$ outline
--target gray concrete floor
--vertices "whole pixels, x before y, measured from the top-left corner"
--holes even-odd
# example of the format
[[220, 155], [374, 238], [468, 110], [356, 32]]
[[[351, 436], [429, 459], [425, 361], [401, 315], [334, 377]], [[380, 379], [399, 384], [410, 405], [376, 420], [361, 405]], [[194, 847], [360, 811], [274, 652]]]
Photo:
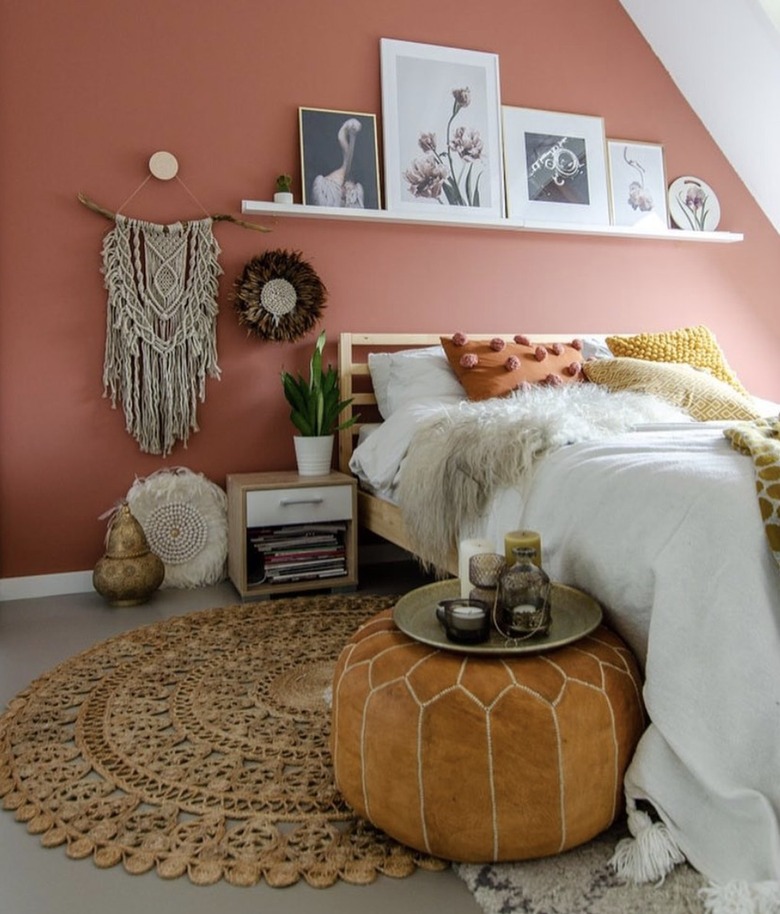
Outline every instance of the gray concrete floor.
[[[222, 883], [209, 887], [195, 887], [184, 877], [167, 882], [153, 873], [137, 876], [128, 875], [121, 866], [101, 870], [90, 861], [70, 861], [62, 848], [45, 849], [9, 811], [0, 811], [0, 914], [175, 914], [214, 914], [219, 911], [228, 914], [326, 914], [424, 912], [446, 910], [448, 914], [476, 914], [481, 910], [464, 884], [452, 870], [436, 873], [420, 871], [405, 879], [380, 878], [370, 886], [353, 886], [341, 883], [327, 889], [314, 889], [303, 883], [277, 890], [263, 884], [250, 888], [238, 888]], [[218, 586], [184, 591], [159, 590], [148, 603], [135, 608], [111, 609], [96, 593], [0, 602], [0, 709], [37, 676], [77, 653], [113, 635], [180, 614], [239, 602], [232, 585], [225, 583]], [[397, 592], [426, 581], [409, 562], [362, 568], [360, 590], [368, 592]]]

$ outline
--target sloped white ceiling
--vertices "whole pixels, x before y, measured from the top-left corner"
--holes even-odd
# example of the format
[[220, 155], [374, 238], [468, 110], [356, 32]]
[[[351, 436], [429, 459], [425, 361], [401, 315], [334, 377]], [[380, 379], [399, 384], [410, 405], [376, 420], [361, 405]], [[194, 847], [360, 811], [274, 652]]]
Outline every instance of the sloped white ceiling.
[[780, 0], [619, 0], [678, 87], [775, 228], [780, 233]]

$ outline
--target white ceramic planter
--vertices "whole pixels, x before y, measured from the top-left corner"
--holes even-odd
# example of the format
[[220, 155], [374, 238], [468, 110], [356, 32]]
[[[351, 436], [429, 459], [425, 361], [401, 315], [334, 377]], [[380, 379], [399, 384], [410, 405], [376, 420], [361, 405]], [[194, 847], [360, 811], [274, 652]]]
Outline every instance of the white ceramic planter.
[[294, 442], [299, 476], [326, 475], [330, 473], [333, 453], [334, 434], [326, 436], [294, 436]]
[[276, 192], [274, 195], [274, 203], [283, 204], [292, 204], [294, 201], [293, 194], [290, 192]]

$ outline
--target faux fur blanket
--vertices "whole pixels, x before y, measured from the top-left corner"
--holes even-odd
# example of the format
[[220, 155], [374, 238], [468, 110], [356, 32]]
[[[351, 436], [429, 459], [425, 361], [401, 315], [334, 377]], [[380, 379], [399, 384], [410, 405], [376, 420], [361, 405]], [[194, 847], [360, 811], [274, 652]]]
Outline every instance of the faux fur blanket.
[[464, 528], [473, 528], [484, 514], [497, 490], [509, 487], [524, 489], [538, 458], [562, 446], [582, 441], [589, 441], [624, 432], [642, 423], [691, 421], [688, 415], [651, 395], [629, 392], [612, 392], [595, 384], [576, 384], [561, 388], [540, 386], [508, 398], [463, 403], [420, 428], [413, 437], [400, 474], [398, 493], [405, 529], [414, 551], [425, 566], [443, 569]]

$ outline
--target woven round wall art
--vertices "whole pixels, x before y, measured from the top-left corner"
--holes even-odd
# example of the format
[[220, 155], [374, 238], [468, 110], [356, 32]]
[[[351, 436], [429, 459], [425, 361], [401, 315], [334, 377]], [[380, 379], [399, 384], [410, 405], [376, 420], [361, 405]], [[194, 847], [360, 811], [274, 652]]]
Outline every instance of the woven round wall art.
[[227, 497], [224, 490], [204, 476], [183, 467], [158, 470], [146, 478], [138, 478], [127, 493], [126, 500], [133, 515], [142, 526], [151, 550], [166, 565], [162, 588], [189, 588], [214, 584], [224, 579], [227, 555]]
[[254, 258], [246, 264], [240, 276], [235, 280], [232, 300], [240, 324], [246, 327], [249, 334], [273, 341], [294, 341], [309, 332], [320, 318], [327, 296], [327, 290], [316, 272], [301, 256], [300, 252], [290, 252], [283, 250], [272, 250]]

